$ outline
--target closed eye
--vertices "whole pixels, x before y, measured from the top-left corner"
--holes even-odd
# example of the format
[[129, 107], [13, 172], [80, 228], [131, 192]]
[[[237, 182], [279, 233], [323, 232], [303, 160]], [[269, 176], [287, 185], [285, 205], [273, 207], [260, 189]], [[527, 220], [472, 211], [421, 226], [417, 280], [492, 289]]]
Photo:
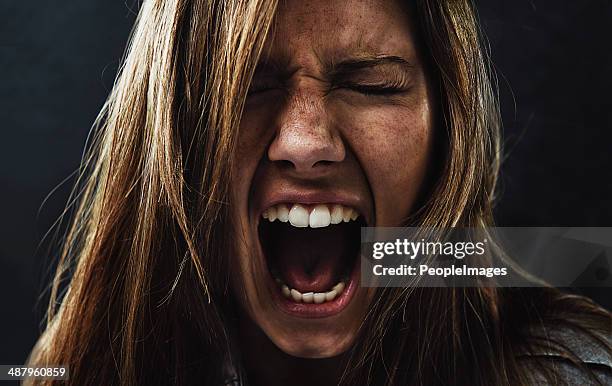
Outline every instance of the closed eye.
[[355, 91], [365, 95], [384, 96], [388, 96], [397, 94], [402, 93], [407, 90], [404, 88], [393, 86], [366, 85], [352, 85], [345, 88]]
[[409, 90], [409, 87], [404, 84], [404, 82], [389, 82], [370, 84], [366, 83], [348, 82], [344, 82], [334, 87], [334, 89], [343, 89], [359, 93], [368, 96], [392, 96], [401, 94]]
[[252, 81], [248, 90], [248, 96], [266, 93], [272, 91], [281, 89], [283, 86], [282, 82], [281, 82], [276, 79], [272, 77], [266, 76], [261, 77], [255, 76]]

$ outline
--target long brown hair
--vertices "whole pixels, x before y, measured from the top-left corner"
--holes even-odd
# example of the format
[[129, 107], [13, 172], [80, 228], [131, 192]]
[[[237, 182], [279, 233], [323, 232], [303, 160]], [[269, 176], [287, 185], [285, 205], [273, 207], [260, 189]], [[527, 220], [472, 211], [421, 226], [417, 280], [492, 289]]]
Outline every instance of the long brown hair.
[[[230, 248], [229, 187], [240, 118], [249, 83], [275, 14], [276, 0], [148, 0], [143, 3], [117, 82], [95, 125], [93, 137], [72, 202], [77, 210], [66, 238], [52, 290], [46, 329], [29, 358], [32, 364], [70, 366], [70, 384], [214, 384], [229, 353], [232, 337], [227, 252]], [[527, 383], [527, 371], [515, 354], [533, 347], [524, 328], [536, 321], [541, 324], [561, 318], [569, 325], [588, 330], [600, 328], [610, 321], [608, 314], [586, 300], [567, 296], [553, 289], [532, 290], [483, 288], [427, 289], [381, 289], [365, 321], [357, 342], [351, 351], [343, 380], [344, 384], [455, 384], [465, 382], [475, 385]], [[440, 166], [423, 206], [406, 222], [412, 225], [481, 227], [492, 224], [491, 208], [500, 158], [499, 116], [492, 74], [472, 5], [468, 0], [441, 1], [417, 0], [410, 4], [438, 99], [438, 129], [441, 137]]]

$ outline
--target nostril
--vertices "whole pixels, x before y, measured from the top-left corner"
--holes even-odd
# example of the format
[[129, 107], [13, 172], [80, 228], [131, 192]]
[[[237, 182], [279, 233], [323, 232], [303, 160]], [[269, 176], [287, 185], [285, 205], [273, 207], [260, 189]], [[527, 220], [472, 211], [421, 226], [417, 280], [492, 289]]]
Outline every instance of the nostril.
[[323, 160], [317, 161], [309, 167], [304, 168], [302, 164], [297, 164], [289, 160], [276, 160], [278, 161], [273, 161], [277, 166], [281, 170], [290, 171], [294, 170], [300, 172], [312, 172], [321, 171], [325, 169], [334, 165], [335, 161]]
[[322, 166], [330, 166], [335, 162], [333, 161], [325, 160], [321, 160], [317, 162], [313, 165], [313, 167]]
[[274, 161], [278, 166], [279, 168], [284, 170], [287, 169], [292, 169], [294, 168], [294, 164], [291, 161], [287, 160], [277, 160], [279, 161]]
[[302, 140], [301, 144], [296, 141], [286, 141], [286, 138], [277, 138], [270, 146], [267, 153], [267, 158], [283, 169], [294, 169], [299, 172], [311, 172], [315, 169], [325, 168], [343, 160], [345, 155], [342, 143], [323, 143], [309, 142]]

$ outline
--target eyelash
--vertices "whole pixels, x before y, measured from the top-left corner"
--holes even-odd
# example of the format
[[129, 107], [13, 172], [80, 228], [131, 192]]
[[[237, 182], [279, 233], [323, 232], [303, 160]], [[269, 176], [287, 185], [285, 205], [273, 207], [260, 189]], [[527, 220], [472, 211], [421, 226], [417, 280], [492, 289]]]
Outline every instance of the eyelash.
[[[406, 91], [406, 88], [400, 85], [393, 84], [375, 85], [346, 84], [345, 84], [334, 87], [333, 89], [346, 89], [360, 93], [367, 96], [391, 96]], [[277, 88], [279, 87], [264, 85], [257, 87], [251, 87], [248, 92], [248, 95], [253, 95], [266, 92]]]
[[345, 88], [358, 92], [367, 96], [388, 96], [400, 93], [406, 90], [404, 87], [393, 85], [349, 85]]

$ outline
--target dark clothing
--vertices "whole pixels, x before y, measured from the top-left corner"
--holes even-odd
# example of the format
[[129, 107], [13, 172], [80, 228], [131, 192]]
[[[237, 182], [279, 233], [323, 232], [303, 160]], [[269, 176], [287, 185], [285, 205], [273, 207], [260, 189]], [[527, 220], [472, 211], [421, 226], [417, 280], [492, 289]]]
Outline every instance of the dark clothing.
[[[560, 342], [576, 356], [576, 360], [595, 375], [603, 385], [612, 385], [612, 356], [601, 343], [588, 335], [566, 330], [541, 330], [542, 332], [533, 334], [547, 340], [551, 339]], [[525, 365], [532, 369], [533, 378], [532, 385], [555, 385], [562, 384], [582, 386], [594, 385], [596, 384], [585, 371], [560, 352], [553, 350], [541, 351], [518, 356], [525, 361]], [[224, 386], [246, 386], [245, 376], [240, 373], [239, 366], [235, 366], [228, 360], [224, 373]], [[554, 369], [559, 381], [552, 383], [543, 376], [532, 363], [537, 360], [544, 361]], [[601, 338], [612, 344], [612, 336], [603, 336]]]
[[[589, 369], [603, 385], [612, 385], [612, 358], [611, 353], [607, 351], [604, 345], [593, 337], [586, 334], [564, 329], [545, 330], [541, 333], [533, 334], [546, 340], [551, 339], [557, 342], [561, 342], [565, 348], [572, 352], [576, 358], [569, 358], [557, 350], [538, 351], [521, 357], [528, 361], [533, 361], [538, 359], [547, 361], [554, 369], [559, 381], [552, 384], [562, 384], [586, 386], [596, 384], [583, 369]], [[551, 381], [546, 381], [542, 374], [534, 369], [533, 374], [533, 385], [548, 385]], [[612, 345], [612, 336], [599, 336]], [[573, 360], [577, 361], [578, 365]]]

